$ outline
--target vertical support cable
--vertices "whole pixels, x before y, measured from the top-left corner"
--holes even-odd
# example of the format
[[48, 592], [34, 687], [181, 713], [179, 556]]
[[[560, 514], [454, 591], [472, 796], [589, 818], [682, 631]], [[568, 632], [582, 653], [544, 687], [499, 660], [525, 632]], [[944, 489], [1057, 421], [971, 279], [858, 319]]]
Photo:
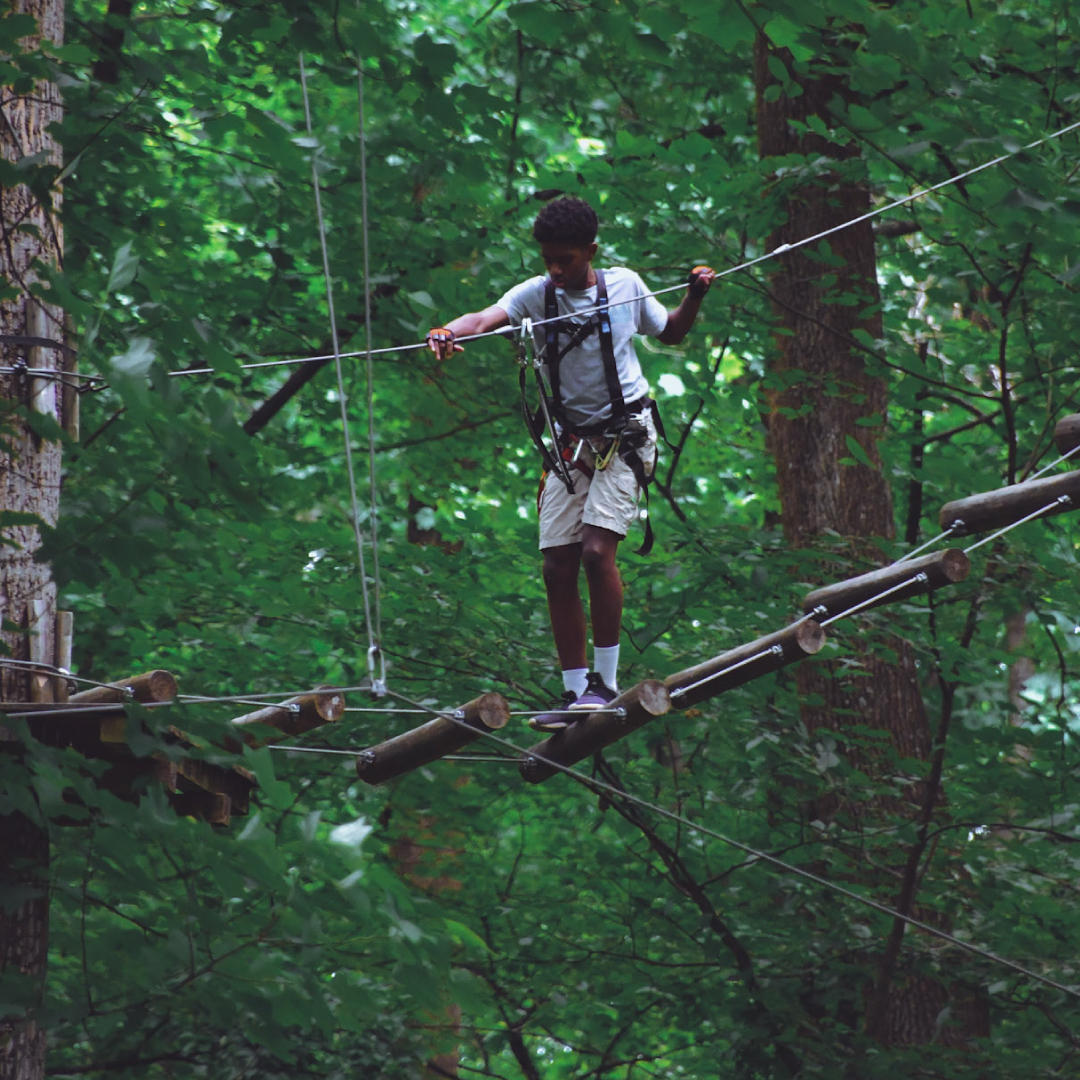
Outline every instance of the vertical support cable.
[[[385, 693], [385, 681], [375, 675], [375, 659], [381, 655], [373, 627], [372, 614], [363, 551], [363, 538], [360, 526], [359, 509], [348, 419], [347, 397], [344, 382], [333, 297], [333, 290], [317, 165], [318, 158], [317, 147], [312, 146], [312, 175], [334, 358], [345, 447], [345, 457], [349, 482], [353, 530], [356, 543], [368, 642], [367, 665], [372, 682], [372, 691], [380, 695]], [[313, 132], [304, 58], [301, 52], [299, 61], [306, 129], [310, 138]]]
[[368, 447], [372, 550], [374, 588], [374, 641], [381, 642], [381, 588], [378, 552], [378, 506], [375, 461], [374, 391], [371, 324], [372, 319], [370, 279], [370, 252], [364, 99], [362, 56], [358, 51], [357, 57], [360, 172], [362, 202], [363, 272], [368, 424]]

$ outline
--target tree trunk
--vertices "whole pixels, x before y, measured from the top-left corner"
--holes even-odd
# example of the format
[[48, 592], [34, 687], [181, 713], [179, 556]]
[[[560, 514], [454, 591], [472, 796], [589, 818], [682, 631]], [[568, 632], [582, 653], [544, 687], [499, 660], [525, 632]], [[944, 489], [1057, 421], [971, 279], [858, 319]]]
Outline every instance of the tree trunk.
[[[844, 578], [874, 567], [872, 548], [863, 538], [894, 536], [893, 502], [876, 445], [885, 423], [888, 388], [852, 335], [861, 330], [877, 341], [882, 333], [873, 231], [867, 220], [781, 257], [770, 280], [777, 330], [766, 388], [766, 423], [770, 450], [775, 457], [784, 533], [792, 547], [808, 547], [819, 537], [839, 533], [858, 569], [839, 574]], [[773, 187], [788, 215], [767, 241], [770, 250], [849, 222], [871, 209], [858, 147], [837, 145], [792, 122], [818, 116], [831, 127], [829, 101], [851, 96], [835, 71], [815, 77], [795, 75], [788, 50], [774, 50], [760, 37], [754, 50], [759, 150], [763, 160], [801, 154], [809, 164], [806, 170], [785, 170]], [[865, 725], [885, 734], [898, 758], [930, 759], [932, 740], [909, 646], [892, 636], [873, 651], [860, 651], [857, 675], [820, 661], [798, 667], [797, 678], [807, 731], [833, 733], [841, 745], [848, 725]], [[951, 993], [938, 983], [901, 969], [900, 933], [881, 957], [866, 956], [866, 986], [875, 988], [857, 1008], [865, 1029], [884, 1045], [962, 1044], [985, 1027], [968, 1000], [950, 1003], [963, 1024], [944, 1030], [938, 1021]], [[843, 806], [851, 826], [885, 814], [923, 821], [941, 801], [938, 782], [912, 783], [905, 796]], [[915, 899], [895, 884], [917, 859], [897, 846], [893, 864], [880, 874], [866, 868], [860, 883], [885, 887], [882, 899], [912, 915]], [[808, 809], [811, 817], [828, 821], [840, 811], [838, 801], [819, 799]], [[853, 765], [875, 778], [876, 762], [845, 748]], [[781, 64], [801, 92], [789, 96], [777, 78]], [[836, 631], [861, 650], [845, 623]], [[895, 654], [896, 660], [881, 657], [882, 644]], [[865, 463], [841, 464], [860, 457]]]
[[[59, 266], [62, 254], [59, 186], [51, 189], [51, 205], [45, 206], [26, 185], [0, 187], [0, 283], [8, 287], [0, 297], [0, 368], [31, 369], [10, 374], [0, 370], [0, 511], [35, 517], [51, 526], [58, 513], [61, 447], [55, 436], [61, 398], [59, 381], [33, 374], [35, 369], [62, 370], [63, 312], [35, 297], [40, 280], [38, 263]], [[37, 1080], [45, 1074], [45, 1034], [34, 1022], [34, 1010], [41, 997], [47, 958], [47, 898], [48, 836], [44, 825], [21, 813], [0, 819], [0, 889], [21, 899], [15, 908], [0, 907], [0, 971], [16, 991], [25, 1014], [6, 1016], [0, 1023], [0, 1080]], [[0, 546], [0, 657], [51, 665], [56, 661], [56, 596], [49, 566], [34, 560], [42, 540], [36, 525], [24, 518], [2, 524], [4, 545]], [[40, 155], [38, 168], [61, 167], [61, 153], [47, 128], [62, 116], [58, 87], [42, 81], [22, 95], [6, 95], [0, 110], [0, 155], [10, 163]], [[63, 0], [14, 0], [9, 10], [36, 18], [41, 35], [23, 39], [24, 50], [33, 52], [43, 37], [58, 44], [63, 40]], [[51, 700], [53, 681], [43, 674], [8, 664], [0, 666], [0, 700]], [[4, 763], [5, 770], [19, 769], [13, 752]]]

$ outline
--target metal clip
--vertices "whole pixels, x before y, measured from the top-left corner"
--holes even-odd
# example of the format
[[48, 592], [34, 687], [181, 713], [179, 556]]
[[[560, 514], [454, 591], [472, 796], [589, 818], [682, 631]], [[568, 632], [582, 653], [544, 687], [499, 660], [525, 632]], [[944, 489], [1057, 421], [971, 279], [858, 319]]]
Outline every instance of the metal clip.
[[523, 318], [520, 327], [520, 332], [518, 344], [519, 354], [519, 364], [522, 368], [529, 366], [528, 352], [532, 339], [532, 320], [529, 318]]
[[[385, 656], [378, 645], [372, 645], [367, 652], [367, 666], [371, 683], [370, 690], [374, 697], [383, 697], [387, 694], [386, 677]], [[379, 674], [376, 678], [375, 669], [375, 663], [376, 655], [379, 659]]]

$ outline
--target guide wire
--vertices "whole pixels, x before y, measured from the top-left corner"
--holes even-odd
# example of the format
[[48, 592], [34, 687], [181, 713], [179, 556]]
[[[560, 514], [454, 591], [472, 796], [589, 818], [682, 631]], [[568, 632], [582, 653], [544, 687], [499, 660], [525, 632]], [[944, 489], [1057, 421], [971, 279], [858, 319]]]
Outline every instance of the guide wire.
[[[312, 177], [332, 343], [345, 448], [345, 459], [350, 491], [352, 525], [356, 544], [364, 612], [368, 642], [367, 665], [374, 692], [378, 692], [382, 680], [375, 677], [374, 661], [380, 651], [375, 631], [365, 565], [363, 537], [360, 524], [359, 507], [348, 417], [348, 400], [344, 380], [333, 296], [333, 289], [318, 171], [318, 147], [313, 145], [311, 159]], [[314, 139], [304, 57], [300, 52], [299, 65], [306, 128], [309, 138]]]
[[970, 953], [1009, 969], [1079, 1000], [1080, 989], [1063, 984], [1033, 971], [983, 948], [964, 941], [940, 929], [901, 912], [761, 850], [735, 840], [666, 808], [563, 764], [518, 746], [513, 742], [491, 732], [473, 728], [464, 721], [432, 709], [432, 713], [446, 718], [483, 738], [517, 754], [524, 760], [531, 759], [565, 774], [593, 791], [630, 802], [669, 820], [716, 840], [776, 869], [794, 875], [882, 914], [902, 922]]
[[[791, 243], [783, 244], [757, 257], [716, 272], [715, 281], [750, 269], [762, 263], [819, 241], [855, 225], [874, 218], [996, 166], [1020, 154], [1056, 140], [1080, 128], [1079, 120], [1019, 148], [890, 202], [840, 224]], [[339, 353], [327, 356], [316, 356], [239, 366], [243, 369], [266, 366], [308, 363], [330, 359], [336, 360], [423, 350], [429, 349], [426, 341], [406, 345]], [[644, 293], [626, 300], [608, 302], [609, 308], [637, 302], [642, 299], [660, 296], [687, 288], [684, 281], [675, 285]], [[456, 341], [463, 343], [504, 334], [508, 331], [520, 331], [520, 326], [511, 325], [494, 331], [459, 337]], [[170, 376], [179, 376], [215, 373], [213, 367], [168, 372]], [[564, 320], [566, 315], [553, 319], [534, 320], [532, 325], [537, 328], [549, 322]], [[575, 318], [592, 314], [601, 309], [596, 307], [575, 312]]]
[[1042, 515], [1057, 506], [1072, 503], [1069, 495], [1061, 495], [1046, 505], [1018, 520], [1002, 528], [964, 549], [964, 553], [967, 554], [1009, 532], [1015, 528]]
[[106, 683], [75, 675], [69, 669], [46, 663], [6, 658], [0, 658], [0, 667], [23, 669], [31, 673], [35, 672], [52, 676], [61, 677], [72, 682], [84, 684], [96, 688], [123, 689], [115, 684]]
[[381, 642], [381, 586], [378, 550], [378, 498], [375, 461], [374, 377], [372, 355], [372, 311], [370, 281], [370, 260], [369, 205], [366, 154], [366, 138], [362, 57], [358, 52], [357, 63], [360, 173], [361, 179], [361, 209], [363, 262], [368, 428], [368, 449], [371, 520], [371, 541], [374, 587], [374, 642]]

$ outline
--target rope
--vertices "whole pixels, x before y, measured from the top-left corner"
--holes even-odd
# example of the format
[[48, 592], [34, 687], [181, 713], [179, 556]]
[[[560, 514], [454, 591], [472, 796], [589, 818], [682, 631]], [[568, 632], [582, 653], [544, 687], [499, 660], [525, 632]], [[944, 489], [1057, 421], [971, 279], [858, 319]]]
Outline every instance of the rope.
[[[1022, 153], [1046, 144], [1080, 128], [1079, 120], [1028, 144], [935, 184], [921, 189], [840, 224], [789, 244], [782, 244], [771, 251], [716, 273], [716, 280], [742, 272], [769, 260], [794, 251], [858, 224], [898, 208], [998, 165]], [[332, 359], [339, 360], [367, 355], [369, 359], [373, 356], [428, 349], [426, 341], [413, 344], [343, 353], [336, 352], [328, 356], [315, 356], [239, 366], [243, 369], [272, 366], [307, 363]], [[608, 308], [636, 302], [643, 298], [660, 296], [686, 288], [684, 282], [625, 300], [609, 303]], [[460, 343], [521, 330], [520, 326], [511, 325], [498, 330], [457, 338]], [[213, 367], [170, 372], [169, 376], [180, 376], [213, 373]], [[574, 318], [598, 312], [600, 307], [577, 311]], [[554, 320], [533, 320], [533, 328]]]
[[54, 665], [40, 662], [0, 658], [0, 667], [5, 667], [25, 669], [42, 674], [48, 674], [62, 677], [69, 681], [95, 687], [114, 689], [123, 688], [116, 685], [102, 682], [72, 674], [68, 669]]
[[[357, 62], [360, 172], [361, 176], [361, 208], [363, 264], [368, 425], [369, 501], [371, 509], [371, 540], [374, 586], [374, 639], [381, 642], [381, 587], [378, 551], [378, 498], [375, 465], [374, 380], [371, 344], [372, 340], [372, 313], [370, 279], [370, 251], [365, 121], [362, 58], [358, 53]], [[374, 674], [371, 670], [372, 683], [374, 687]]]
[[[348, 402], [342, 367], [333, 296], [333, 290], [317, 165], [319, 152], [316, 146], [312, 152], [312, 175], [333, 350], [337, 380], [339, 401], [345, 448], [345, 457], [350, 492], [352, 525], [356, 544], [368, 644], [367, 667], [375, 689], [374, 661], [380, 651], [374, 627], [363, 550], [364, 543], [360, 525], [359, 508], [348, 418]], [[313, 132], [304, 58], [301, 52], [299, 63], [306, 129], [310, 138]], [[374, 523], [374, 504], [371, 517]]]
[[[955, 937], [947, 932], [902, 913], [886, 905], [854, 892], [811, 872], [733, 839], [668, 809], [529, 750], [524, 750], [512, 742], [489, 731], [479, 731], [451, 715], [451, 720], [469, 731], [519, 755], [524, 759], [532, 759], [567, 775], [591, 790], [625, 800], [718, 841], [777, 869], [800, 877], [868, 908], [902, 922], [964, 950], [1080, 1000], [1080, 989], [1066, 985], [1032, 971], [1015, 962]], [[443, 715], [432, 709], [436, 715]]]
[[1023, 482], [1029, 482], [1039, 478], [1051, 469], [1071, 458], [1080, 451], [1080, 443], [1078, 445], [1049, 464], [1041, 469], [1030, 477]]
[[912, 558], [952, 534], [955, 527], [950, 527], [935, 537], [897, 559], [891, 565], [895, 566]]

